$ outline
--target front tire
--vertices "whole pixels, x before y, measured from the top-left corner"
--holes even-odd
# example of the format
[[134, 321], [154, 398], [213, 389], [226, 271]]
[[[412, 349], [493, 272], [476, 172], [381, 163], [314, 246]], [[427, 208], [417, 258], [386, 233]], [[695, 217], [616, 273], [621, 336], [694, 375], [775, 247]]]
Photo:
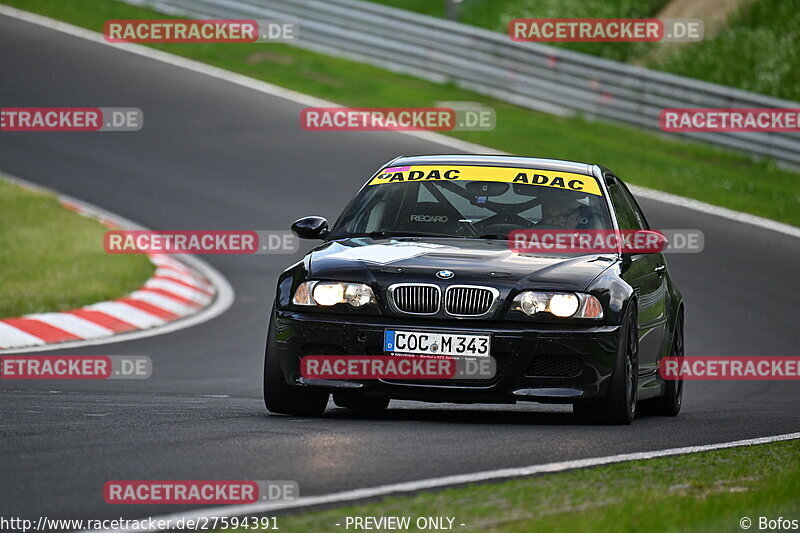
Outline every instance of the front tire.
[[574, 403], [573, 412], [588, 422], [616, 425], [629, 425], [634, 419], [636, 414], [638, 390], [638, 331], [636, 318], [633, 312], [629, 312], [621, 332], [617, 355], [609, 386], [605, 398], [589, 403]]
[[263, 389], [265, 407], [272, 413], [309, 417], [320, 417], [326, 409], [329, 394], [316, 391], [310, 391], [288, 385], [283, 374], [275, 345], [274, 308], [270, 321], [265, 353]]
[[[682, 379], [675, 380], [665, 380], [665, 391], [663, 396], [643, 402], [643, 407], [646, 407], [646, 413], [658, 416], [677, 416], [681, 409], [684, 383]], [[671, 356], [682, 359], [684, 356], [684, 322], [682, 313], [681, 312], [676, 323]]]

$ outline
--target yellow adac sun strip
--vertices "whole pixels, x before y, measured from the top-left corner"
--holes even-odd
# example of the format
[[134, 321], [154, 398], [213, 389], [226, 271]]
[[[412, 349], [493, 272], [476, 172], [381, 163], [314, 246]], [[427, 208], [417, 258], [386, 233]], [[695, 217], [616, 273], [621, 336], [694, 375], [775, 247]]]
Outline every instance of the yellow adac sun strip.
[[597, 182], [593, 177], [580, 174], [542, 170], [501, 167], [471, 166], [450, 166], [422, 165], [420, 166], [390, 167], [385, 169], [369, 182], [370, 186], [390, 183], [421, 182], [434, 180], [447, 181], [482, 181], [516, 183], [550, 187], [601, 196], [601, 191]]

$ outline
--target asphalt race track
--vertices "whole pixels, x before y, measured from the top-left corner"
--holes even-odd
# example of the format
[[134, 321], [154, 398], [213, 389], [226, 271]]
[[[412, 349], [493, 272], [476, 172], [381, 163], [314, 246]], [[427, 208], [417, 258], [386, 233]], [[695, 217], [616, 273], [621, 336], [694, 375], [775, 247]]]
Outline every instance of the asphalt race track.
[[[276, 275], [299, 256], [204, 256], [233, 284], [237, 299], [227, 312], [210, 322], [171, 334], [134, 341], [58, 352], [67, 354], [150, 355], [155, 371], [148, 381], [0, 381], [0, 515], [26, 517], [131, 518], [176, 512], [192, 506], [110, 506], [102, 500], [102, 484], [112, 479], [296, 479], [304, 496], [430, 477], [629, 452], [726, 441], [798, 431], [800, 390], [796, 382], [688, 382], [683, 413], [675, 419], [642, 417], [629, 427], [579, 426], [566, 406], [462, 406], [393, 402], [386, 414], [370, 418], [332, 407], [322, 420], [267, 415], [260, 394], [267, 313], [273, 298]], [[0, 133], [0, 171], [45, 185], [120, 214], [153, 229], [285, 229], [298, 217], [315, 213], [332, 219], [377, 165], [399, 154], [445, 153], [453, 150], [402, 134], [305, 132], [300, 128], [298, 104], [36, 26], [0, 16], [0, 104], [7, 106], [139, 107], [144, 111], [145, 127], [137, 133]], [[705, 234], [705, 252], [669, 256], [671, 270], [686, 299], [687, 355], [799, 355], [796, 285], [800, 240], [678, 207], [642, 201], [654, 228], [700, 228]], [[531, 138], [531, 155], [557, 158], [560, 154], [535, 153], [536, 140]], [[636, 180], [617, 167], [621, 177]]]

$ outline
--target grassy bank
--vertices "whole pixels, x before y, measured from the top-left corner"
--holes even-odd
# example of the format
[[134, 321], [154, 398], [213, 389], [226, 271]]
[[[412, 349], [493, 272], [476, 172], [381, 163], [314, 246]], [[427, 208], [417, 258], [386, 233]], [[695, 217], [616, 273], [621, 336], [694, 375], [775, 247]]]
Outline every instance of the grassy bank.
[[[304, 533], [310, 531], [345, 531], [346, 517], [410, 517], [411, 528], [405, 531], [422, 531], [414, 526], [418, 517], [453, 517], [453, 531], [492, 533], [595, 533], [639, 533], [649, 531], [664, 533], [725, 533], [741, 531], [740, 520], [747, 516], [751, 521], [751, 530], [758, 531], [759, 517], [800, 519], [800, 440], [620, 464], [496, 483], [466, 486], [405, 497], [392, 497], [376, 502], [278, 517], [278, 525], [283, 533]], [[364, 531], [350, 526], [349, 531]]]
[[[796, 51], [796, 44], [800, 36], [800, 10], [797, 3], [784, 0], [759, 0], [754, 2], [745, 2], [727, 16], [722, 27], [715, 30], [712, 23], [704, 41], [678, 46], [670, 46], [661, 54], [659, 43], [549, 43], [552, 45], [615, 60], [641, 64], [647, 67], [800, 102], [800, 85], [796, 80], [800, 65], [800, 55]], [[645, 0], [633, 2], [621, 0], [464, 0], [460, 7], [460, 22], [506, 33], [509, 20], [516, 18], [641, 18], [656, 17], [670, 1], [666, 0]], [[438, 17], [445, 17], [444, 0], [371, 0], [378, 3]]]
[[[430, 106], [442, 101], [474, 101], [492, 107], [497, 112], [497, 128], [489, 132], [456, 132], [452, 136], [516, 154], [597, 162], [610, 167], [631, 183], [698, 199], [714, 204], [771, 218], [800, 226], [800, 185], [798, 174], [777, 168], [769, 162], [754, 162], [738, 154], [701, 144], [675, 140], [630, 128], [575, 118], [564, 119], [524, 109], [458, 88], [450, 84], [436, 84], [350, 61], [343, 60], [281, 44], [196, 44], [192, 45], [162, 45], [154, 47], [343, 104], [357, 106]], [[165, 17], [152, 11], [112, 1], [98, 3], [92, 0], [3, 0], [8, 4], [100, 31], [105, 20]], [[442, 150], [433, 145], [430, 150]]]
[[658, 58], [648, 58], [645, 62], [646, 66], [700, 79], [800, 102], [800, 84], [797, 79], [800, 68], [800, 56], [797, 52], [797, 44], [800, 39], [800, 3], [782, 0], [759, 0], [748, 5], [731, 16], [724, 29], [703, 42], [681, 47], [671, 53]]
[[8, 318], [35, 312], [60, 311], [120, 297], [138, 288], [152, 275], [154, 268], [145, 255], [109, 255], [103, 250], [103, 234], [108, 229], [95, 220], [81, 216], [63, 207], [53, 195], [27, 190], [0, 179], [0, 271], [3, 277], [0, 286], [0, 318]]
[[[506, 33], [509, 21], [518, 18], [648, 18], [656, 16], [669, 0], [638, 0], [634, 2], [626, 0], [465, 0], [459, 6], [459, 22]], [[647, 51], [652, 44], [647, 43], [550, 43], [556, 46], [619, 61], [633, 61]], [[369, 0], [374, 2], [441, 18], [446, 16], [443, 0]]]

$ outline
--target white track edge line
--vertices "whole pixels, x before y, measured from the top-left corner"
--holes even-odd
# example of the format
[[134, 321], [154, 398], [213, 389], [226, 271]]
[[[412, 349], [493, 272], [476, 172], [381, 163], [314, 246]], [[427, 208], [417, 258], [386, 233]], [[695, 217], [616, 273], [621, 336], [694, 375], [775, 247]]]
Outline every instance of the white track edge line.
[[[0, 14], [38, 25], [126, 52], [156, 60], [260, 92], [308, 106], [323, 107], [339, 107], [341, 105], [216, 67], [137, 44], [119, 44], [106, 42], [102, 34], [53, 19], [0, 4]], [[795, 237], [800, 238], [800, 228], [759, 216], [741, 212], [673, 194], [628, 184], [634, 193], [642, 197], [670, 205], [681, 207]], [[420, 132], [403, 131], [396, 132], [473, 154], [511, 155], [505, 152], [432, 132]]]
[[[216, 288], [216, 297], [211, 305], [202, 309], [198, 313], [146, 329], [128, 332], [100, 338], [32, 346], [21, 348], [11, 348], [0, 350], [0, 354], [39, 352], [108, 344], [133, 340], [165, 334], [191, 327], [215, 318], [223, 313], [233, 304], [235, 293], [227, 279], [212, 266], [201, 259], [192, 255], [180, 254], [180, 260], [196, 270]], [[62, 201], [74, 204], [83, 211], [93, 216], [106, 219], [123, 228], [141, 230], [146, 228], [124, 217], [57, 191], [0, 171], [1, 179], [30, 189], [54, 194]], [[0, 6], [1, 13], [4, 6]]]
[[[659, 458], [791, 440], [800, 439], [800, 432], [704, 445], [690, 446], [645, 452], [631, 453], [502, 469], [485, 471], [468, 474], [454, 475], [345, 491], [317, 496], [301, 497], [295, 500], [221, 507], [212, 507], [185, 513], [178, 513], [151, 517], [153, 521], [170, 520], [174, 523], [181, 519], [191, 519], [240, 516], [330, 504], [351, 502], [393, 494], [409, 493], [424, 490], [484, 481], [500, 480], [593, 467], [632, 461]], [[105, 533], [126, 531], [118, 529], [100, 530]], [[140, 529], [137, 531], [159, 531], [152, 529]]]

